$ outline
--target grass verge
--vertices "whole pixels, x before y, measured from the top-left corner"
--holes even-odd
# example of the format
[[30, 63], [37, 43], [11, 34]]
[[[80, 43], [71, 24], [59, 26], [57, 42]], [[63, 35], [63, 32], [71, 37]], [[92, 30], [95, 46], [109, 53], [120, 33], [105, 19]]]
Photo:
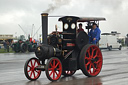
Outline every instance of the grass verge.
[[7, 49], [1, 48], [0, 51], [0, 53], [13, 53], [15, 52], [11, 49], [13, 48], [9, 48], [9, 52], [7, 52]]

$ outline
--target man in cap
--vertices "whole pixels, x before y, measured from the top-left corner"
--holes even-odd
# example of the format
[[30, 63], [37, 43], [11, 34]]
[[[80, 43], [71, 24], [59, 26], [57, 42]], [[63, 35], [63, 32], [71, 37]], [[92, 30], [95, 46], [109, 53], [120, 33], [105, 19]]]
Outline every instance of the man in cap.
[[96, 23], [93, 23], [92, 29], [90, 31], [88, 35], [89, 35], [89, 43], [93, 44], [97, 44], [100, 39], [100, 34], [101, 32]]

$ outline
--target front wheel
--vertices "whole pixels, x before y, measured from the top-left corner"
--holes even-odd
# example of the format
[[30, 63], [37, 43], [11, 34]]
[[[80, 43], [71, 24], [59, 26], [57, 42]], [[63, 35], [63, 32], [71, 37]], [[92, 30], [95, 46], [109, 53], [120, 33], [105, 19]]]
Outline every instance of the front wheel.
[[39, 77], [41, 73], [41, 71], [39, 70], [34, 69], [41, 64], [40, 63], [38, 59], [36, 58], [32, 58], [28, 60], [27, 60], [24, 67], [24, 71], [25, 75], [28, 79], [34, 81], [32, 80], [37, 80]]
[[13, 49], [16, 53], [20, 52], [20, 49], [18, 45], [16, 44], [14, 44], [14, 48]]
[[27, 44], [25, 43], [21, 43], [20, 48], [21, 48], [21, 52], [23, 52], [23, 53], [27, 51]]
[[46, 65], [46, 69], [45, 70], [47, 78], [51, 81], [56, 81], [61, 77], [62, 71], [62, 65], [61, 61], [57, 58], [55, 57], [53, 57], [49, 59]]
[[103, 63], [102, 58], [102, 54], [100, 50], [96, 45], [88, 44], [89, 45], [85, 45], [81, 51], [79, 61], [80, 63], [79, 64], [82, 71], [86, 76], [91, 77], [97, 76], [100, 72], [102, 67], [102, 61]]

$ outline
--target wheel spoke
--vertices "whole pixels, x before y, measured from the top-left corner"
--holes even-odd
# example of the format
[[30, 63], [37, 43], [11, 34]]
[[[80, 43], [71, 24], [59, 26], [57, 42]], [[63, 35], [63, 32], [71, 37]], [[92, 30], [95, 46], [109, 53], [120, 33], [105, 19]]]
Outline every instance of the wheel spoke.
[[53, 72], [53, 70], [49, 75], [51, 76]]
[[96, 71], [100, 71], [101, 66], [100, 65], [99, 63], [103, 61], [99, 60], [96, 62], [94, 63], [98, 66], [97, 67]]
[[31, 61], [31, 65], [33, 68], [33, 64], [31, 59], [30, 63]]
[[55, 79], [55, 72], [53, 72], [53, 79]]
[[96, 54], [93, 58], [95, 59], [97, 56]]
[[89, 60], [87, 64], [84, 65], [88, 66], [90, 64]]
[[96, 61], [98, 62], [94, 62], [97, 64], [102, 61], [100, 60]]
[[36, 71], [39, 75], [40, 72], [35, 70], [35, 73]]
[[29, 64], [28, 67], [32, 68]]
[[63, 68], [60, 67], [56, 70], [61, 70]]
[[91, 65], [90, 63], [88, 72], [92, 71], [91, 70]]
[[92, 53], [93, 47], [90, 47], [90, 56], [92, 56]]
[[53, 67], [52, 63], [50, 62], [51, 67]]
[[90, 48], [87, 52], [90, 58]]
[[37, 78], [40, 74], [40, 72], [39, 71], [34, 71], [37, 72]]
[[55, 72], [58, 77], [60, 75], [58, 74], [57, 74], [56, 70]]
[[96, 71], [100, 71], [99, 67], [97, 70], [96, 68]]
[[85, 58], [85, 59], [90, 60], [90, 58], [86, 57]]
[[93, 73], [94, 73], [96, 69], [95, 68], [93, 63], [92, 65], [93, 69]]
[[61, 63], [58, 62], [55, 67], [55, 68]]
[[47, 69], [50, 71], [54, 69], [52, 68]]
[[37, 61], [35, 59], [34, 64], [34, 68]]
[[96, 62], [95, 63], [98, 67], [98, 63]]
[[94, 52], [96, 49], [97, 48], [93, 49], [92, 50], [91, 59], [94, 55]]
[[37, 78], [35, 76], [35, 72], [33, 71], [34, 78]]
[[31, 70], [30, 77], [32, 77], [32, 72]]
[[96, 51], [96, 53], [94, 57], [92, 58], [96, 58], [98, 53], [98, 51]]
[[28, 72], [33, 71], [31, 69], [26, 72]]
[[53, 60], [53, 67], [55, 67], [55, 60]]

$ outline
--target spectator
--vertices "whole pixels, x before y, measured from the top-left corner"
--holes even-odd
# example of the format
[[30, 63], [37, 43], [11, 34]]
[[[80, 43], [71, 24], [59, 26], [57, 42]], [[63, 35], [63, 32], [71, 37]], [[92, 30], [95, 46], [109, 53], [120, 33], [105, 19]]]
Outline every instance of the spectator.
[[3, 45], [6, 52], [7, 45], [6, 42], [7, 41], [3, 41]]
[[6, 47], [8, 53], [9, 51], [9, 45], [10, 45], [9, 41], [6, 41]]

